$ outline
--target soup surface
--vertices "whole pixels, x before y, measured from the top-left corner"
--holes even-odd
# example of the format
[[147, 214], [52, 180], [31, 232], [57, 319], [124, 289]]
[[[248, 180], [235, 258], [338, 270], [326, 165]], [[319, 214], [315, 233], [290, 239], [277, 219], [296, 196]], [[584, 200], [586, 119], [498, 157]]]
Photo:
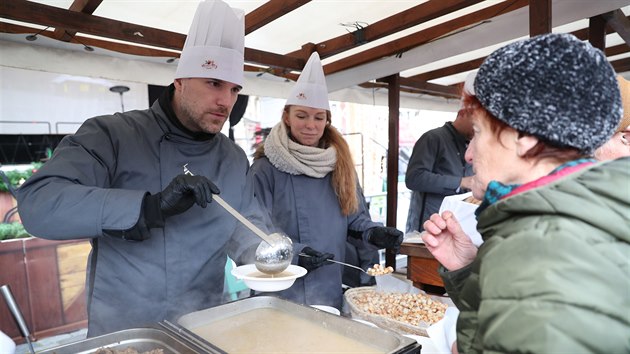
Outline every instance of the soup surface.
[[261, 271], [257, 271], [247, 275], [248, 277], [257, 278], [280, 278], [289, 277], [294, 275], [293, 273], [286, 271], [284, 271], [278, 274], [270, 274], [259, 272]]
[[196, 334], [229, 353], [276, 353], [280, 354], [297, 353], [359, 353], [363, 354], [384, 353], [384, 351], [351, 338], [336, 333], [326, 328], [326, 323], [317, 324], [275, 309], [267, 308], [261, 308], [244, 312], [233, 316], [191, 329]]

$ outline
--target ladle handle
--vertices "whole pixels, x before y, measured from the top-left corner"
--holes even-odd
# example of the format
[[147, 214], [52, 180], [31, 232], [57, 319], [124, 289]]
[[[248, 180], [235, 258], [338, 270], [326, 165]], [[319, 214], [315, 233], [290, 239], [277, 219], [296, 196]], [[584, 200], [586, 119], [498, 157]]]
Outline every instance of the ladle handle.
[[[361, 271], [366, 274], [371, 275], [368, 272], [361, 268], [357, 266], [350, 264], [338, 261], [331, 259], [327, 259], [325, 260], [334, 263], [335, 263], [349, 267], [354, 268]], [[312, 257], [309, 255], [304, 253], [300, 253], [299, 256], [310, 257]]]
[[269, 239], [268, 235], [261, 230], [255, 225], [248, 220], [226, 202], [218, 195], [214, 194], [213, 199], [218, 203], [227, 211], [239, 221], [243, 224], [258, 236], [271, 246], [273, 246], [273, 242]]
[[[273, 243], [270, 239], [266, 233], [265, 233], [252, 223], [244, 217], [236, 210], [233, 208], [218, 195], [213, 193], [212, 199], [219, 203], [222, 207], [243, 224], [258, 236], [271, 246], [273, 246]], [[187, 164], [183, 166], [184, 174], [194, 176], [194, 174], [188, 169]]]

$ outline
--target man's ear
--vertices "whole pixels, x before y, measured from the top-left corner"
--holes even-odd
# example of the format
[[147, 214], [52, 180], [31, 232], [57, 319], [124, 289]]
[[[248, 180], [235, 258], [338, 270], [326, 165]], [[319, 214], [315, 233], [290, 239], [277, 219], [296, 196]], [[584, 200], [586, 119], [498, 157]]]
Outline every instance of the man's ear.
[[536, 145], [539, 141], [540, 140], [536, 137], [531, 135], [523, 135], [516, 138], [516, 151], [518, 156], [523, 156]]

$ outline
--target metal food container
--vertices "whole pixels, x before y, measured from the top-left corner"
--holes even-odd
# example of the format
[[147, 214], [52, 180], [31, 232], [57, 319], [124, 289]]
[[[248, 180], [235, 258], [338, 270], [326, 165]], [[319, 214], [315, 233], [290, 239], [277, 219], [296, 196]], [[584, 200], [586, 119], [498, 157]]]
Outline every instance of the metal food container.
[[[303, 353], [308, 352], [327, 353], [344, 353], [344, 346], [350, 346], [349, 352], [376, 353], [420, 353], [420, 345], [414, 340], [394, 332], [374, 327], [343, 317], [331, 314], [309, 306], [305, 306], [270, 296], [256, 296], [184, 315], [178, 319], [177, 325], [181, 327], [180, 334], [210, 343], [224, 352], [269, 352], [269, 347], [273, 353]], [[332, 349], [326, 346], [335, 346]]]
[[[111, 333], [52, 348], [37, 354], [91, 354], [102, 348], [121, 351], [132, 348], [140, 352], [162, 349], [165, 354], [198, 354], [251, 353], [263, 352], [271, 345], [273, 349], [265, 352], [282, 353], [370, 353], [407, 354], [420, 353], [421, 346], [414, 340], [391, 331], [371, 326], [308, 306], [299, 305], [292, 302], [269, 296], [257, 296], [239, 300], [215, 307], [187, 314], [179, 318], [176, 324], [167, 321], [161, 322], [147, 328], [135, 328]], [[241, 350], [231, 345], [241, 343], [249, 343], [253, 349]], [[264, 316], [248, 322], [242, 320], [253, 313]], [[344, 351], [343, 346], [336, 346], [337, 342], [352, 346], [350, 351]], [[271, 313], [282, 316], [283, 320], [278, 321], [276, 317], [264, 317]], [[283, 330], [274, 330], [274, 324], [288, 326]], [[225, 327], [232, 327], [232, 333], [224, 333]], [[204, 334], [204, 329], [209, 329], [209, 333]]]
[[87, 354], [96, 352], [99, 348], [105, 348], [122, 351], [131, 347], [141, 353], [144, 352], [158, 349], [162, 349], [165, 354], [177, 354], [204, 353], [204, 350], [170, 332], [169, 330], [156, 328], [134, 328], [107, 334], [52, 348], [38, 353], [39, 354]]

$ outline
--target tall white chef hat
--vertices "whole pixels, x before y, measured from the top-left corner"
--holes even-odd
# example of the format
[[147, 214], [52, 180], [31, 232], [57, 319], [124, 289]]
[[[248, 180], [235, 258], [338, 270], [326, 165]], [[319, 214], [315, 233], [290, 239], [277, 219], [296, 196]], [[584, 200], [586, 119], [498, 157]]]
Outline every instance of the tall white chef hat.
[[[464, 81], [462, 93], [465, 93], [472, 96], [475, 96], [474, 83], [475, 78], [477, 74], [477, 71], [473, 71], [469, 73], [468, 73]], [[463, 94], [460, 100], [460, 109], [464, 107]]]
[[477, 74], [477, 71], [472, 71], [466, 76], [463, 88], [464, 91], [470, 95], [475, 95], [474, 85], [474, 81]]
[[313, 52], [300, 75], [287, 100], [286, 105], [297, 105], [321, 109], [330, 110], [328, 98], [328, 92], [324, 74], [320, 58], [317, 52]]
[[244, 59], [244, 12], [239, 9], [234, 9], [221, 0], [202, 1], [197, 9], [182, 51], [174, 78], [212, 78], [227, 81], [239, 85], [243, 83]]

